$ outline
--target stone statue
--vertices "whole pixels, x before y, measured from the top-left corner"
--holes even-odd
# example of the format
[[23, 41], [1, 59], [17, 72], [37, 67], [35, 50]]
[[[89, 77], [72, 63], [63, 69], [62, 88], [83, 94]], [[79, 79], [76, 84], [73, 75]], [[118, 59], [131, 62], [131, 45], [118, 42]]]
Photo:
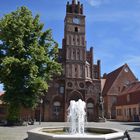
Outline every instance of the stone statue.
[[101, 92], [99, 94], [98, 105], [99, 103], [99, 121], [105, 121], [104, 114], [104, 109], [103, 102], [104, 104], [103, 99]]
[[100, 92], [99, 95], [99, 106], [100, 110], [103, 110], [103, 98]]

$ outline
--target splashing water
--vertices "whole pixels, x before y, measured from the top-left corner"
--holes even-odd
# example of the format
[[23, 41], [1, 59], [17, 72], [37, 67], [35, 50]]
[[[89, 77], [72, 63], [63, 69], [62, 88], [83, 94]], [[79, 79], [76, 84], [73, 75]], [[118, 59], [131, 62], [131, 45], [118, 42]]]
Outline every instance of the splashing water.
[[86, 109], [86, 103], [80, 99], [76, 102], [73, 100], [70, 101], [70, 106], [68, 108], [68, 114], [67, 119], [69, 123], [70, 121], [70, 128], [69, 130], [71, 134], [84, 134], [84, 129], [86, 117], [85, 107]]

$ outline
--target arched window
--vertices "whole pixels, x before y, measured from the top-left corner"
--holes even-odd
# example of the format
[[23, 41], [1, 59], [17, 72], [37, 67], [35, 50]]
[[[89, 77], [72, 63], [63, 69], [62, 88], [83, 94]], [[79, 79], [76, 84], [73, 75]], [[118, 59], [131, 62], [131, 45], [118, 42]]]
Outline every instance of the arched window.
[[78, 32], [78, 27], [75, 27], [75, 32]]
[[83, 67], [84, 66], [80, 65], [80, 77], [83, 77]]
[[77, 59], [80, 60], [80, 49], [77, 49]]
[[84, 45], [84, 44], [85, 40], [84, 42], [84, 37], [82, 37], [82, 45]]
[[93, 109], [94, 108], [94, 104], [90, 102], [88, 103], [87, 104], [87, 109]]
[[60, 94], [64, 94], [64, 86], [62, 84], [59, 88], [59, 92]]
[[75, 77], [77, 77], [77, 66], [75, 66]]
[[69, 45], [71, 45], [71, 36], [69, 36]]
[[59, 101], [55, 101], [53, 104], [53, 113], [56, 115], [58, 115], [61, 109], [61, 103]]
[[58, 101], [56, 101], [53, 103], [53, 107], [54, 106], [60, 107], [61, 105], [62, 104]]
[[86, 66], [86, 77], [88, 77], [88, 66]]
[[77, 59], [76, 58], [76, 51], [77, 50], [73, 49], [73, 60]]
[[68, 51], [68, 59], [71, 59], [71, 48], [69, 48]]
[[59, 101], [55, 101], [53, 104], [53, 119], [57, 121], [58, 119], [59, 121], [59, 117], [61, 110], [61, 103]]

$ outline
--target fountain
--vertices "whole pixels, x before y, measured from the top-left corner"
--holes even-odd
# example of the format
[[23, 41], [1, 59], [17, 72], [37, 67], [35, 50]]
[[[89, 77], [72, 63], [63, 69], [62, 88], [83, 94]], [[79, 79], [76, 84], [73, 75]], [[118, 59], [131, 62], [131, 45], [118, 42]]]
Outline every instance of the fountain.
[[65, 127], [48, 127], [36, 128], [27, 132], [28, 134], [28, 140], [67, 140], [71, 139], [78, 140], [88, 140], [86, 139], [93, 140], [115, 140], [119, 139], [128, 138], [126, 133], [122, 131], [115, 129], [100, 128], [90, 127], [85, 127], [86, 117], [86, 106], [85, 102], [79, 99], [76, 103], [74, 100], [72, 100], [70, 101], [70, 105], [68, 108], [68, 114], [67, 118], [69, 126]]
[[78, 134], [76, 133], [80, 134], [84, 134], [85, 123], [86, 117], [86, 111], [85, 113], [86, 105], [84, 101], [83, 103], [83, 101], [79, 99], [76, 103], [74, 100], [72, 100], [70, 101], [70, 105], [68, 109], [68, 115], [67, 119], [69, 123], [70, 121], [70, 126], [69, 130], [70, 134]]

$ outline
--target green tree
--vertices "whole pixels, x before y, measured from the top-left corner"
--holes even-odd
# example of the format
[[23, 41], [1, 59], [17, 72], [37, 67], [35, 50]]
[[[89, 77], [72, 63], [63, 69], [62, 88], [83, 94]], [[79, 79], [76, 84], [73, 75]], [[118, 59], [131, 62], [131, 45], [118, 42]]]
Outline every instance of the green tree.
[[52, 78], [54, 74], [61, 74], [61, 65], [57, 61], [58, 51], [58, 47], [57, 43], [53, 40], [51, 30], [42, 31], [43, 29], [43, 25], [39, 19], [39, 14], [33, 17], [32, 12], [25, 7], [22, 7], [17, 9], [17, 10], [6, 15], [0, 19], [0, 82], [4, 84], [4, 88], [5, 92], [4, 96], [4, 100], [9, 106], [9, 114], [8, 119], [11, 120], [15, 120], [15, 121], [19, 119], [19, 113], [21, 106], [28, 107], [35, 107], [40, 97], [44, 95], [45, 91], [49, 88], [47, 82]]

